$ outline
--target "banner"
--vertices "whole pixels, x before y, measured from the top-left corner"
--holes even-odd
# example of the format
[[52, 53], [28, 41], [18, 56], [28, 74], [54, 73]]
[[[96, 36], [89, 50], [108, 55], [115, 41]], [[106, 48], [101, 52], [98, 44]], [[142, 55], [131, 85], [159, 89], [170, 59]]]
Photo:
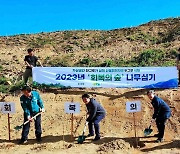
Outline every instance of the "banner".
[[43, 84], [52, 87], [60, 87], [62, 88], [69, 87], [95, 88], [99, 87], [108, 88], [176, 88], [178, 85], [178, 72], [176, 67], [33, 67], [33, 78], [34, 84], [39, 85]]

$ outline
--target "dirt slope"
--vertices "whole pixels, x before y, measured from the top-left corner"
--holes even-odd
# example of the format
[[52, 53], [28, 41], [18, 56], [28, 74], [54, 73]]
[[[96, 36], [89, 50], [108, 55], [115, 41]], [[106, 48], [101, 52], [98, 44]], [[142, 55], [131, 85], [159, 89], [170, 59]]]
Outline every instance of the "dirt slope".
[[[13, 78], [17, 78], [17, 75], [21, 75], [25, 68], [24, 63], [24, 57], [27, 53], [27, 48], [35, 48], [36, 52], [35, 53], [43, 63], [43, 66], [78, 66], [78, 63], [85, 58], [86, 59], [90, 60], [97, 65], [98, 63], [102, 64], [107, 61], [116, 61], [121, 62], [124, 60], [129, 60], [132, 58], [137, 56], [147, 49], [157, 50], [161, 50], [166, 53], [165, 57], [167, 60], [172, 59], [171, 66], [175, 65], [175, 55], [178, 51], [180, 47], [180, 18], [170, 18], [168, 19], [154, 21], [141, 25], [137, 27], [117, 29], [108, 31], [60, 31], [49, 33], [29, 34], [27, 35], [25, 34], [13, 36], [8, 36], [0, 37], [0, 74], [11, 80], [16, 80]], [[89, 66], [89, 63], [84, 66]], [[155, 64], [156, 66], [159, 64]]]

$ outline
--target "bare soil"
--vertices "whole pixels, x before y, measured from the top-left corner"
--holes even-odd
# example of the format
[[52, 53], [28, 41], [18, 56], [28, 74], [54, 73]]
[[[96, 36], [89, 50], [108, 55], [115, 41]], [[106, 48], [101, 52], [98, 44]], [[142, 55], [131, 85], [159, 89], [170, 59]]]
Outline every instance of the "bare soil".
[[[170, 106], [172, 110], [172, 116], [168, 121], [166, 127], [164, 142], [160, 143], [155, 143], [156, 138], [152, 135], [158, 132], [154, 123], [152, 127], [154, 131], [148, 137], [144, 137], [143, 130], [148, 127], [153, 113], [153, 109], [146, 95], [146, 90], [142, 89], [70, 89], [68, 90], [55, 90], [40, 92], [40, 94], [44, 102], [46, 111], [42, 116], [42, 128], [43, 132], [42, 137], [43, 141], [41, 143], [37, 143], [35, 139], [33, 121], [31, 125], [28, 142], [24, 145], [18, 145], [17, 143], [21, 136], [21, 130], [17, 131], [13, 129], [15, 126], [20, 125], [23, 121], [23, 112], [19, 100], [21, 94], [7, 95], [4, 101], [9, 102], [16, 102], [16, 113], [11, 115], [11, 141], [8, 140], [7, 114], [1, 114], [0, 117], [1, 121], [0, 128], [1, 131], [0, 136], [0, 154], [14, 154], [51, 153], [83, 153], [91, 154], [98, 153], [102, 154], [107, 153], [114, 153], [118, 154], [123, 153], [163, 153], [175, 154], [180, 153], [180, 89], [157, 90], [156, 93], [159, 97], [163, 98]], [[89, 92], [94, 97], [103, 105], [107, 112], [107, 115], [101, 123], [101, 131], [102, 139], [96, 142], [92, 141], [93, 137], [87, 138], [83, 144], [77, 144], [77, 137], [82, 134], [84, 126], [86, 114], [85, 107], [81, 99], [81, 95], [86, 92]], [[81, 105], [81, 110], [80, 114], [74, 116], [74, 139], [71, 138], [71, 115], [64, 113], [64, 103], [73, 100], [75, 102], [79, 102]], [[125, 107], [126, 101], [134, 101], [136, 100], [140, 100], [142, 104], [142, 111], [135, 113], [135, 118], [137, 138], [134, 137], [134, 119], [132, 113], [127, 113]], [[136, 142], [139, 145], [136, 147]], [[3, 93], [1, 97], [4, 97]]]

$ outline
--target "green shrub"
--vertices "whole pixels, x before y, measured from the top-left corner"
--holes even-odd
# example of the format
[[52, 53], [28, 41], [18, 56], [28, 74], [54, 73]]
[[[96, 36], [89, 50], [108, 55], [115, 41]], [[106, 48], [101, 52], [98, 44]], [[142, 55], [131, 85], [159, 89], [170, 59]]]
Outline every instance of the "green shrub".
[[170, 51], [170, 57], [174, 59], [176, 58], [178, 54], [177, 50], [173, 49], [171, 50]]
[[137, 65], [144, 66], [159, 66], [161, 65], [163, 60], [165, 59], [166, 53], [163, 51], [159, 49], [150, 49], [143, 51], [139, 56], [134, 58], [134, 62], [136, 62], [139, 64]]
[[158, 49], [148, 49], [144, 51], [137, 56], [132, 58], [131, 60], [127, 61], [126, 61], [123, 63], [127, 65], [125, 66], [138, 66], [136, 67], [145, 66], [175, 66], [176, 61], [175, 59], [177, 55], [177, 54], [176, 50], [171, 50], [170, 52], [166, 52], [162, 50]]
[[158, 39], [148, 34], [146, 34], [142, 32], [137, 32], [139, 33], [136, 33], [132, 35], [126, 37], [128, 40], [133, 41], [137, 41], [137, 40], [141, 41], [148, 42], [148, 41], [154, 44], [155, 43], [159, 40]]
[[7, 83], [7, 79], [4, 77], [0, 77], [0, 85], [6, 85]]
[[174, 60], [166, 60], [168, 61], [163, 61], [165, 62], [161, 65], [164, 66], [176, 66], [176, 61]]
[[100, 61], [97, 61], [96, 59], [96, 61], [90, 58], [84, 58], [80, 60], [75, 64], [74, 63], [74, 67], [97, 67], [101, 66], [101, 65]]
[[168, 42], [164, 43], [161, 45], [166, 48], [168, 48], [171, 44]]
[[100, 63], [100, 67], [113, 67], [117, 66], [117, 64], [115, 60], [106, 59], [101, 65]]
[[73, 35], [73, 32], [69, 31], [64, 31], [64, 35], [63, 39], [65, 40], [69, 40]]
[[85, 65], [89, 65], [91, 61], [89, 58], [83, 58], [82, 61], [81, 59], [79, 63]]
[[72, 52], [73, 51], [73, 47], [72, 46], [68, 44], [69, 45], [63, 45], [62, 47], [65, 52]]
[[0, 66], [0, 71], [4, 70], [3, 69], [3, 66], [1, 64]]
[[81, 44], [77, 41], [73, 41], [73, 44], [77, 46], [79, 46]]
[[32, 47], [33, 48], [40, 48], [45, 47], [43, 46], [49, 44], [54, 45], [54, 41], [53, 40], [48, 38], [43, 38], [39, 37], [37, 38], [33, 40], [32, 39], [28, 46]]
[[11, 86], [9, 91], [12, 92], [19, 90], [24, 86], [24, 82], [22, 81], [20, 81], [15, 84], [16, 85]]
[[54, 67], [67, 67], [71, 66], [72, 61], [71, 58], [73, 55], [74, 54], [71, 54], [63, 56], [52, 58], [53, 59], [48, 59], [48, 60], [43, 63], [45, 63], [49, 66]]
[[0, 92], [5, 93], [7, 93], [9, 90], [9, 86], [7, 85], [0, 85]]
[[3, 77], [0, 77], [0, 92], [5, 93], [7, 93], [9, 89], [10, 86], [7, 84], [7, 78]]
[[3, 77], [0, 77], [0, 92], [5, 93], [7, 93], [8, 92], [10, 87], [7, 82], [8, 81], [7, 78]]

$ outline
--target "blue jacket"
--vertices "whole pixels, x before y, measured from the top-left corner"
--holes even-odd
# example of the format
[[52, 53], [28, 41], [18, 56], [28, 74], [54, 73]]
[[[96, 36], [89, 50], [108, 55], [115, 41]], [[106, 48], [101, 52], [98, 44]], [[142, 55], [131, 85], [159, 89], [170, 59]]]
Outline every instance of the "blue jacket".
[[24, 111], [24, 115], [28, 117], [29, 116], [31, 116], [39, 112], [41, 107], [41, 109], [44, 108], [43, 102], [38, 92], [36, 91], [31, 91], [31, 96], [30, 98], [25, 96], [26, 95], [22, 95], [20, 98], [21, 105]]
[[166, 119], [170, 117], [171, 115], [171, 110], [169, 106], [168, 106], [166, 102], [165, 102], [160, 98], [156, 96], [154, 96], [154, 97], [151, 103], [152, 103], [152, 104], [154, 108], [154, 113], [152, 118], [155, 119]]
[[90, 102], [86, 105], [89, 115], [89, 116], [86, 121], [90, 121], [93, 120], [94, 117], [98, 114], [104, 114], [105, 116], [105, 112], [106, 113], [104, 108], [93, 98], [90, 98]]

